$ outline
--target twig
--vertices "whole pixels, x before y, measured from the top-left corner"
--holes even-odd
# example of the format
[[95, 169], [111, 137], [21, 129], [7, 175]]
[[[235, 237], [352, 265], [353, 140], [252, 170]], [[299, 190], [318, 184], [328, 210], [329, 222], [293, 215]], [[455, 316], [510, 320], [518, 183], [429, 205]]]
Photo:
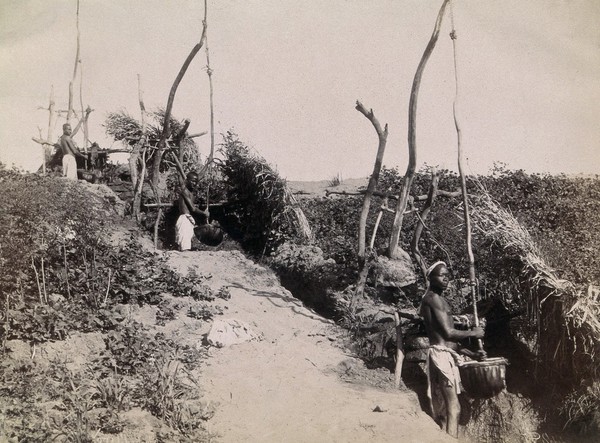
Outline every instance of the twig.
[[396, 310], [394, 313], [394, 318], [396, 333], [396, 354], [395, 377], [395, 385], [397, 390], [400, 386], [401, 382], [401, 375], [404, 358], [403, 345], [403, 338], [400, 320], [399, 314]]
[[64, 256], [65, 276], [66, 283], [67, 289], [67, 293], [69, 299], [71, 296], [70, 292], [70, 288], [68, 274], [67, 256], [66, 253], [66, 245], [63, 245]]
[[110, 289], [111, 281], [111, 270], [109, 267], [108, 272], [108, 283], [104, 299], [103, 303], [104, 307], [106, 305]]
[[40, 303], [43, 304], [42, 290], [41, 289], [39, 275], [36, 267], [35, 264], [34, 258], [32, 256], [32, 263], [31, 265], [34, 271], [36, 277], [36, 281], [39, 295]]
[[45, 274], [44, 259], [42, 256], [41, 261], [41, 267], [42, 283], [44, 299], [47, 305], [47, 294], [46, 289]]

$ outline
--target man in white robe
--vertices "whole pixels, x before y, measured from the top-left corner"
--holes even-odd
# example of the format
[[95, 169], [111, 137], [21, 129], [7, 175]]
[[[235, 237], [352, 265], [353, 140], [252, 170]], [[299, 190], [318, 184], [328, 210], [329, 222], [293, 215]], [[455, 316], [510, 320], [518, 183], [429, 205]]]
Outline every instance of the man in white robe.
[[176, 225], [176, 242], [180, 251], [184, 251], [191, 250], [192, 246], [192, 239], [194, 235], [194, 228], [196, 223], [193, 215], [209, 218], [208, 208], [204, 210], [199, 209], [195, 203], [194, 192], [198, 184], [199, 178], [197, 172], [189, 172], [184, 183], [181, 179], [182, 188], [180, 196], [178, 200], [179, 216]]

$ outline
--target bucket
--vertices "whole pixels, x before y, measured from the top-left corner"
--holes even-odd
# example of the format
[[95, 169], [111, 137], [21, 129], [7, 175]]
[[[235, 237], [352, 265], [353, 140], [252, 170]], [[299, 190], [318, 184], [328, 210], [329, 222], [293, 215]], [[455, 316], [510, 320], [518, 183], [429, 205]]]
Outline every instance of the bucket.
[[498, 394], [507, 387], [505, 379], [507, 362], [509, 361], [502, 357], [490, 358], [480, 361], [467, 361], [459, 366], [462, 384], [468, 395], [473, 398], [490, 398]]
[[223, 241], [224, 235], [222, 228], [220, 226], [213, 224], [205, 224], [199, 226], [195, 228], [195, 233], [198, 239], [204, 244], [210, 246], [217, 246]]

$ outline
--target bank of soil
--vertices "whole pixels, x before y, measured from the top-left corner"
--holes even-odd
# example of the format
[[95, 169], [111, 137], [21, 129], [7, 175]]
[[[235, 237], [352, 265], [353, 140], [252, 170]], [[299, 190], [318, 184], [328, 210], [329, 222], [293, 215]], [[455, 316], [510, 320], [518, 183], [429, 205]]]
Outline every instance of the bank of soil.
[[[259, 339], [222, 348], [211, 347], [200, 369], [204, 400], [211, 402], [217, 412], [207, 425], [216, 441], [227, 442], [427, 442], [453, 441], [437, 428], [432, 419], [421, 410], [417, 397], [412, 391], [394, 389], [393, 375], [386, 370], [369, 370], [343, 346], [344, 331], [308, 309], [281, 286], [272, 272], [248, 260], [238, 251], [215, 252], [168, 252], [169, 264], [181, 273], [192, 271], [207, 277], [206, 283], [216, 290], [227, 287], [231, 295], [229, 300], [217, 300], [215, 304], [222, 307], [224, 314], [219, 319], [235, 319], [247, 323]], [[204, 324], [194, 334], [197, 340], [205, 339], [211, 324]]]

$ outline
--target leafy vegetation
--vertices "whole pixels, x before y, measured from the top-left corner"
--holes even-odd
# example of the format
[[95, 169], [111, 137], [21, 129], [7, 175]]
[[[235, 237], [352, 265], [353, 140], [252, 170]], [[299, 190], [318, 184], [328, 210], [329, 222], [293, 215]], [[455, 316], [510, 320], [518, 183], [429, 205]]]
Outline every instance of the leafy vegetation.
[[[111, 136], [115, 141], [121, 142], [130, 149], [142, 138], [142, 123], [124, 111], [110, 112], [106, 118], [104, 125], [107, 135]], [[147, 119], [146, 126], [148, 146], [152, 148], [157, 148], [162, 133], [165, 114], [165, 109], [160, 109], [147, 113]], [[189, 138], [184, 138], [181, 143], [182, 151], [182, 159], [181, 163], [187, 165], [197, 165], [199, 159], [197, 146], [193, 139]], [[184, 127], [184, 123], [171, 116], [170, 121], [170, 126], [172, 134], [179, 134]], [[161, 172], [165, 172], [174, 165], [173, 161], [167, 156], [161, 163]], [[146, 158], [146, 162], [149, 167], [152, 163], [155, 149], [151, 149]]]
[[[122, 414], [134, 408], [141, 408], [158, 417], [164, 424], [170, 439], [188, 438], [201, 440], [205, 434], [202, 423], [211, 414], [195, 392], [181, 388], [191, 381], [189, 370], [197, 365], [203, 353], [197, 349], [178, 345], [161, 334], [151, 334], [147, 327], [129, 318], [123, 305], [157, 305], [163, 323], [171, 320], [168, 303], [164, 302], [166, 294], [206, 303], [217, 297], [227, 298], [227, 289], [215, 293], [203, 283], [203, 277], [192, 273], [183, 276], [171, 270], [162, 258], [144, 249], [138, 242], [135, 228], [129, 227], [129, 236], [114, 229], [124, 222], [114, 209], [114, 196], [105, 188], [59, 178], [17, 173], [0, 167], [0, 222], [5, 228], [0, 233], [0, 298], [2, 353], [0, 393], [0, 408], [3, 412], [0, 428], [0, 435], [10, 441], [91, 441], [97, 433], [120, 434], [129, 424]], [[103, 342], [94, 359], [81, 370], [74, 370], [70, 361], [56, 360], [47, 365], [13, 350], [21, 343], [33, 354], [47, 343], [75, 339], [89, 333], [102, 335]], [[219, 314], [218, 310], [209, 311], [213, 315]]]
[[311, 235], [304, 216], [293, 196], [287, 187], [286, 183], [268, 163], [240, 141], [236, 134], [228, 132], [224, 137], [221, 153], [224, 158], [221, 168], [227, 191], [227, 197], [230, 214], [228, 228], [237, 233], [246, 249], [255, 253], [268, 254], [285, 241], [292, 239], [302, 241]]
[[[484, 299], [481, 307], [485, 315], [499, 316], [492, 319], [487, 342], [499, 346], [491, 351], [504, 355], [510, 351], [512, 358], [524, 359], [522, 369], [533, 375], [538, 383], [551, 383], [555, 388], [553, 400], [558, 405], [570, 389], [580, 381], [596, 377], [597, 344], [590, 343], [589, 337], [596, 337], [595, 332], [586, 330], [581, 321], [569, 320], [561, 307], [547, 301], [542, 312], [531, 308], [540, 301], [532, 295], [537, 276], [524, 274], [524, 263], [519, 251], [489, 232], [490, 227], [479, 227], [475, 221], [473, 244], [481, 294]], [[481, 176], [468, 181], [468, 191], [476, 203], [484, 193], [508, 211], [507, 216], [526, 229], [532, 243], [552, 272], [569, 281], [583, 293], [589, 284], [598, 284], [600, 280], [598, 250], [600, 246], [600, 179], [590, 178], [528, 174], [523, 171], [510, 171], [500, 166], [487, 176]], [[455, 309], [464, 309], [469, 301], [461, 284], [468, 273], [461, 199], [437, 196], [420, 243], [420, 251], [429, 263], [442, 259], [450, 265], [456, 284], [450, 287], [450, 299], [455, 301]], [[334, 258], [340, 273], [356, 279], [356, 255], [355, 250], [361, 197], [334, 198], [301, 201], [325, 258]], [[418, 271], [419, 285], [404, 288], [399, 297], [386, 300], [373, 285], [365, 291], [377, 302], [399, 303], [401, 307], [417, 307], [424, 282]], [[379, 190], [396, 196], [399, 192], [402, 178], [396, 169], [383, 169]], [[586, 399], [575, 403], [571, 400], [571, 422], [588, 420], [597, 409], [588, 407], [593, 401], [588, 389]], [[414, 211], [405, 216], [400, 245], [408, 251], [418, 217]], [[386, 249], [393, 216], [384, 214], [375, 243], [376, 252]], [[416, 175], [411, 194], [416, 196], [426, 195], [431, 178], [425, 169]], [[453, 192], [459, 189], [459, 178], [446, 170], [440, 183], [440, 189]], [[374, 198], [367, 225], [367, 233], [372, 232], [382, 199]], [[536, 383], [516, 383], [527, 396], [538, 392]], [[591, 300], [577, 304], [582, 310], [579, 320], [591, 307]], [[545, 330], [537, 329], [540, 314], [550, 322]], [[573, 302], [569, 293], [562, 298], [566, 308]], [[368, 323], [353, 327], [357, 330], [369, 328]], [[482, 211], [481, 207], [474, 203], [472, 211]], [[347, 290], [336, 297], [347, 299]], [[348, 309], [348, 305], [338, 304], [341, 309]], [[366, 321], [358, 317], [351, 317], [358, 321]]]

